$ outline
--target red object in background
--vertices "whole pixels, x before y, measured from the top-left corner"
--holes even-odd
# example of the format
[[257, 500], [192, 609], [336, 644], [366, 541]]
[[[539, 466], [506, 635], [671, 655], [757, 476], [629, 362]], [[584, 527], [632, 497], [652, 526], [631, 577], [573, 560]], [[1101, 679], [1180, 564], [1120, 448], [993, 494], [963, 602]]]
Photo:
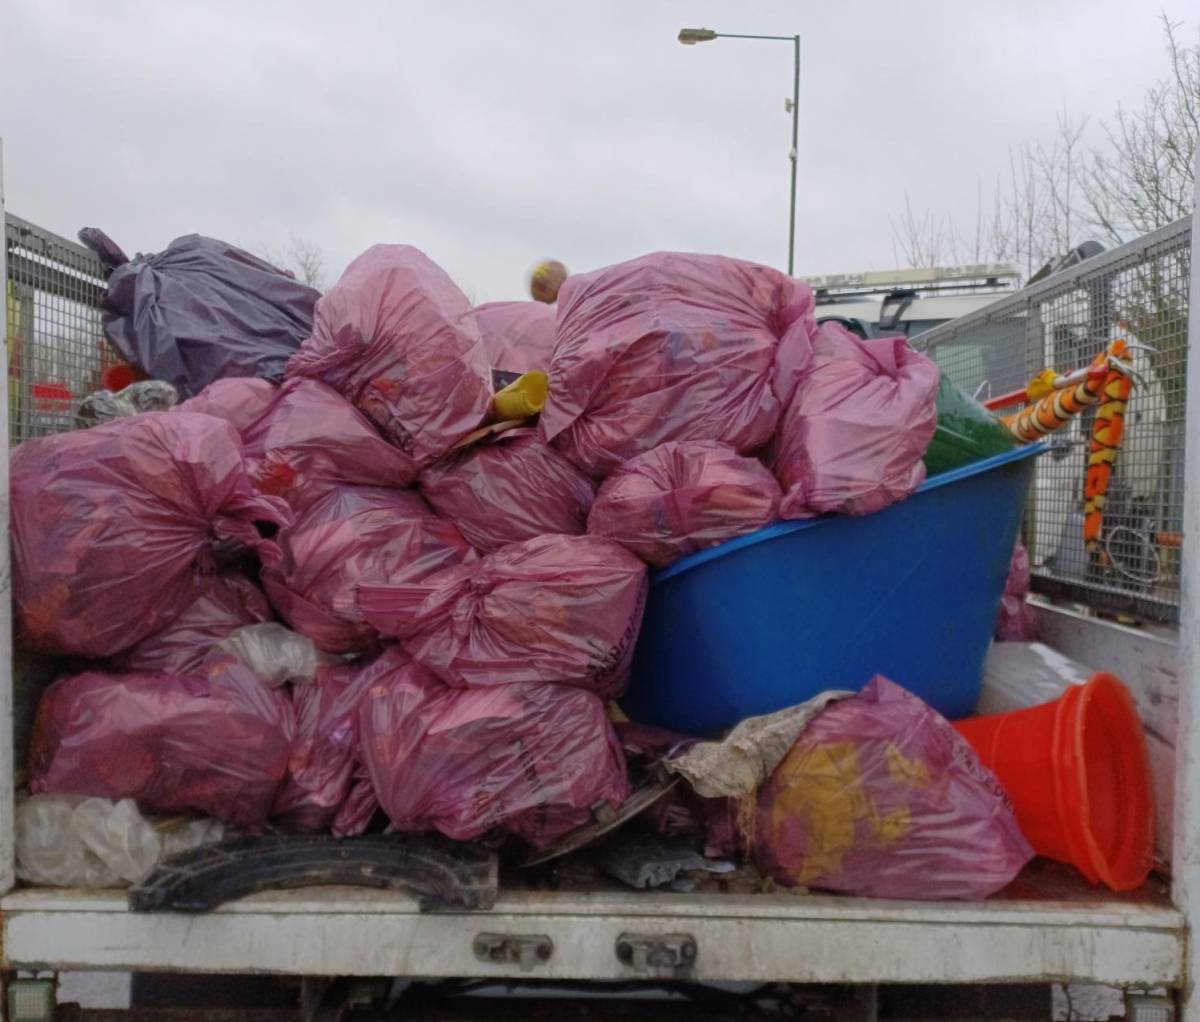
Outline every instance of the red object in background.
[[40, 412], [52, 412], [69, 411], [74, 399], [72, 392], [66, 384], [54, 382], [35, 383], [31, 389], [35, 411]]
[[100, 381], [103, 388], [115, 393], [138, 381], [148, 379], [145, 373], [126, 364], [117, 364], [107, 368], [102, 372]]

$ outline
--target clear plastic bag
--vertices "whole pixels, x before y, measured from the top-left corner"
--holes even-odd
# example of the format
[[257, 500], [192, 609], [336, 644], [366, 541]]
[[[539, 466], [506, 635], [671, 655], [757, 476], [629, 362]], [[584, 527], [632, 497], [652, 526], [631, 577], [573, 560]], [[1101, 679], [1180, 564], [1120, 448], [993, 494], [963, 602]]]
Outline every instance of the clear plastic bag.
[[728, 445], [703, 440], [666, 443], [619, 466], [602, 484], [588, 519], [588, 533], [616, 540], [651, 565], [662, 568], [683, 557], [763, 527], [777, 520], [781, 493], [775, 478], [759, 461], [741, 456]]
[[363, 617], [385, 635], [400, 638], [412, 658], [450, 685], [467, 686], [546, 683], [580, 686], [612, 699], [625, 689], [647, 594], [647, 569], [639, 559], [619, 545], [601, 537], [549, 535], [508, 546], [481, 559], [412, 584], [359, 585], [358, 598]]
[[132, 798], [114, 802], [109, 799], [68, 795], [34, 795], [18, 803], [15, 820], [16, 864], [18, 878], [28, 883], [67, 887], [102, 888], [140, 882], [161, 860], [193, 848], [220, 840], [226, 831], [221, 823], [205, 819], [154, 823], [142, 815]]
[[290, 630], [277, 622], [268, 621], [243, 626], [230, 633], [216, 645], [218, 649], [235, 657], [252, 670], [262, 681], [278, 688], [288, 682], [301, 684], [314, 681], [320, 661], [317, 649], [311, 639]]
[[133, 383], [117, 392], [103, 390], [92, 393], [82, 400], [76, 412], [76, 426], [89, 427], [116, 419], [149, 411], [165, 411], [177, 405], [179, 401], [178, 392], [173, 385], [161, 380], [142, 380]]

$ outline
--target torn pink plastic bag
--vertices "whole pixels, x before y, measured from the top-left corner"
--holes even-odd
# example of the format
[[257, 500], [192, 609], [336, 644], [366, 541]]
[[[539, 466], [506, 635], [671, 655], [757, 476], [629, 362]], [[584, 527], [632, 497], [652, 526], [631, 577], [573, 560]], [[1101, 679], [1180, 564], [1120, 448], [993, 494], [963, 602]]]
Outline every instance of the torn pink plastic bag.
[[997, 641], [1033, 642], [1038, 640], [1039, 634], [1036, 615], [1027, 600], [1031, 587], [1031, 573], [1028, 549], [1019, 541], [1014, 549], [1004, 591], [1001, 600], [995, 635]]
[[25, 441], [13, 452], [11, 466], [11, 527], [15, 603], [19, 640], [27, 648], [46, 653], [102, 658], [116, 654], [166, 627], [194, 602], [196, 569], [212, 571], [214, 543], [232, 543], [253, 551], [267, 564], [279, 556], [277, 545], [260, 534], [255, 522], [286, 526], [292, 515], [284, 502], [258, 493], [249, 480], [238, 437], [230, 425], [211, 416], [171, 411], [140, 414], [97, 427]]
[[199, 674], [112, 674], [96, 671], [63, 678], [52, 685], [42, 697], [33, 732], [30, 761], [30, 788], [33, 793], [78, 794], [114, 799], [133, 798], [144, 811], [154, 813], [199, 813], [237, 826], [256, 827], [266, 822], [277, 791], [285, 776], [295, 732], [295, 718], [289, 696], [262, 683], [254, 673], [233, 658], [214, 653]]
[[660, 252], [601, 270], [569, 277], [559, 294], [556, 347], [550, 370], [550, 396], [539, 421], [542, 434], [589, 474], [601, 479], [619, 464], [671, 440], [719, 440], [748, 455], [766, 444], [778, 426], [782, 396], [790, 392], [794, 377], [807, 360], [814, 325], [812, 292], [806, 284], [768, 267], [718, 256]]
[[[277, 822], [286, 829], [299, 832], [315, 832], [327, 829], [340, 813], [350, 793], [358, 760], [360, 705], [366, 693], [387, 671], [388, 660], [377, 658], [366, 663], [328, 664], [319, 667], [314, 683], [294, 686], [293, 697], [297, 719], [297, 736], [292, 751], [286, 782], [276, 797], [273, 812]], [[363, 823], [363, 830], [374, 813], [373, 806]]]
[[422, 472], [419, 490], [439, 516], [455, 523], [467, 540], [480, 552], [492, 552], [506, 545], [550, 533], [583, 534], [596, 488], [592, 480], [539, 438], [537, 430], [527, 427], [512, 430], [451, 455]]
[[[412, 459], [382, 438], [370, 422], [334, 389], [315, 380], [296, 379], [272, 390], [271, 399], [263, 406], [257, 393], [248, 395], [256, 414], [246, 415], [242, 404], [229, 417], [239, 432], [253, 481], [260, 491], [284, 498], [294, 510], [301, 511], [336, 486], [350, 484], [403, 487], [415, 480], [416, 470]], [[233, 402], [225, 400], [262, 381], [234, 380], [216, 382], [183, 407], [196, 404], [213, 409], [212, 415]]]
[[535, 301], [488, 302], [475, 308], [474, 315], [490, 365], [495, 370], [521, 374], [534, 370], [548, 371], [555, 347], [555, 306]]
[[703, 440], [666, 443], [623, 464], [603, 482], [588, 518], [588, 533], [617, 541], [651, 565], [662, 568], [683, 557], [770, 524], [779, 518], [780, 488], [770, 471], [755, 459], [740, 456], [728, 445]]
[[144, 639], [134, 647], [118, 655], [110, 663], [114, 669], [142, 674], [149, 673], [185, 674], [199, 670], [215, 645], [243, 626], [272, 620], [272, 612], [266, 597], [254, 582], [242, 575], [232, 573], [198, 577], [195, 582], [195, 597], [189, 607], [164, 629]]
[[936, 428], [936, 398], [939, 376], [937, 364], [909, 348], [903, 336], [862, 340], [835, 322], [824, 322], [815, 335], [812, 356], [784, 410], [778, 434], [768, 457], [784, 490], [781, 512], [786, 520], [828, 513], [863, 514], [874, 512], [910, 495], [925, 479], [923, 456]]
[[263, 581], [273, 606], [294, 630], [311, 638], [321, 650], [338, 653], [370, 650], [379, 636], [358, 611], [354, 592], [359, 584], [416, 583], [475, 554], [454, 525], [437, 517], [416, 492], [375, 487], [345, 486], [336, 488], [307, 508], [279, 538], [283, 556], [280, 564], [264, 571]]
[[611, 699], [624, 691], [644, 609], [648, 575], [644, 563], [616, 543], [599, 537], [550, 535], [507, 546], [498, 552], [414, 584], [360, 584], [359, 603], [363, 617], [385, 635], [399, 638], [415, 661], [453, 686], [489, 686], [519, 683], [553, 683], [581, 687]]
[[491, 371], [468, 300], [445, 272], [420, 251], [407, 245], [375, 245], [353, 261], [336, 284], [317, 302], [313, 332], [287, 364], [287, 376], [317, 378], [334, 387], [371, 420], [383, 435], [422, 468], [436, 459], [483, 422], [491, 410]]
[[876, 677], [857, 696], [832, 703], [810, 722], [759, 793], [754, 856], [759, 869], [781, 882], [865, 896], [920, 899], [982, 899], [1006, 886], [1032, 857], [1032, 850], [1018, 828], [1011, 806], [998, 782], [949, 723], [919, 699], [883, 677]]
[[602, 702], [591, 693], [561, 686], [516, 684], [477, 689], [449, 689], [394, 647], [382, 655], [394, 666], [389, 674], [370, 689], [362, 706], [362, 754], [381, 804], [394, 825], [403, 832], [435, 829], [453, 839], [471, 840], [500, 827], [538, 848], [548, 847], [571, 830], [593, 819], [592, 809], [602, 803], [618, 809], [629, 793], [623, 756]]

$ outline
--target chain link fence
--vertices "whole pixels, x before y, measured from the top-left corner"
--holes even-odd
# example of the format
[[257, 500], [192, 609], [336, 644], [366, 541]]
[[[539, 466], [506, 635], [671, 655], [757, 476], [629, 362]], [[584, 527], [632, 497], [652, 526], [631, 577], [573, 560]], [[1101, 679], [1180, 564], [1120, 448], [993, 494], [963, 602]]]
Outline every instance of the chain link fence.
[[1020, 389], [1044, 367], [1064, 372], [1085, 366], [1114, 339], [1123, 338], [1135, 346], [1131, 361], [1137, 376], [1126, 412], [1124, 437], [1117, 454], [1104, 511], [1100, 550], [1086, 551], [1083, 536], [1084, 480], [1095, 413], [1091, 408], [1049, 437], [1050, 450], [1040, 458], [1023, 525], [1037, 590], [1104, 609], [1128, 612], [1150, 620], [1178, 621], [1182, 532], [1186, 357], [1191, 221], [1188, 217], [1052, 276], [990, 306], [922, 334], [915, 341], [964, 392], [984, 398]]

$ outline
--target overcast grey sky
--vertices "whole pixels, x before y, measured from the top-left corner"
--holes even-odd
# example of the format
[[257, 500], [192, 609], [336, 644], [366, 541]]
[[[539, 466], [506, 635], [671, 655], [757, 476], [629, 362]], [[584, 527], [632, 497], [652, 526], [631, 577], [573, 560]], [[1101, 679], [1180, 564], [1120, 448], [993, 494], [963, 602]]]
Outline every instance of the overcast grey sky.
[[888, 268], [894, 261], [890, 222], [907, 189], [916, 208], [947, 209], [972, 222], [979, 175], [989, 188], [1014, 142], [1052, 134], [1058, 110], [1106, 117], [1166, 73], [1158, 11], [1183, 19], [1195, 8], [1179, 0], [832, 0], [535, 2], [308, 2], [5, 0], [0, 6], [0, 123], [8, 209], [70, 237], [83, 224], [102, 227], [130, 252], [158, 250], [178, 234], [198, 231], [251, 247], [282, 247], [293, 232], [320, 244], [333, 279], [360, 250], [379, 241], [417, 244], [443, 265], [476, 301], [523, 297], [527, 271], [540, 256], [555, 256], [579, 271], [662, 248], [720, 252], [783, 267], [786, 260], [791, 49], [784, 43], [720, 40], [686, 48], [674, 40], [680, 26], [803, 36], [797, 273]]

